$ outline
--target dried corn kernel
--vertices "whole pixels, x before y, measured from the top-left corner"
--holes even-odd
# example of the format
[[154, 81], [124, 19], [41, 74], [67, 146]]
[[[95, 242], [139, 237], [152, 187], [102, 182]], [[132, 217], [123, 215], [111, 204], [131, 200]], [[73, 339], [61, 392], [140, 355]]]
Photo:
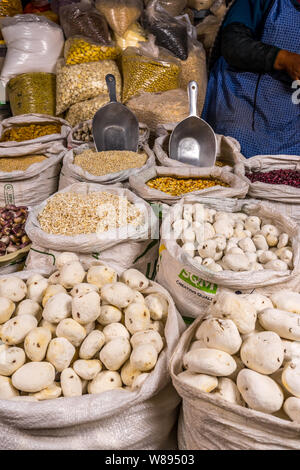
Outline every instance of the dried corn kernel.
[[48, 157], [46, 157], [42, 155], [28, 155], [30, 156], [16, 157], [6, 157], [0, 158], [0, 172], [1, 172], [24, 171], [28, 169], [29, 167], [35, 163], [38, 163], [43, 161]]
[[158, 190], [166, 193], [173, 196], [179, 196], [186, 193], [203, 190], [217, 185], [225, 187], [229, 187], [229, 185], [218, 179], [210, 178], [180, 178], [170, 177], [160, 177], [154, 178], [148, 181], [147, 184], [150, 188]]
[[65, 46], [64, 53], [66, 64], [69, 65], [79, 64], [87, 62], [92, 62], [101, 60], [110, 59], [114, 60], [119, 56], [121, 52], [120, 48], [114, 46], [110, 46], [98, 45], [94, 43], [90, 40], [86, 38], [78, 38], [70, 38], [66, 41]]
[[141, 168], [146, 162], [148, 157], [146, 153], [139, 153], [128, 151], [109, 151], [97, 152], [93, 150], [85, 150], [85, 151], [75, 156], [74, 160], [74, 164], [80, 166], [89, 173], [98, 176], [107, 175], [105, 174], [115, 173], [132, 168]]
[[57, 134], [61, 132], [61, 125], [57, 123], [51, 124], [33, 124], [15, 127], [6, 130], [2, 135], [1, 142], [15, 141], [19, 142], [38, 138], [47, 135]]

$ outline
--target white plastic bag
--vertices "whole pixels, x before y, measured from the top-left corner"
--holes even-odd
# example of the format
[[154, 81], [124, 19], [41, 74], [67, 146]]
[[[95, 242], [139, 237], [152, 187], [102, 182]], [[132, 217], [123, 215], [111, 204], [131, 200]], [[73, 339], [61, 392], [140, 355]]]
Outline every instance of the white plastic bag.
[[5, 85], [14, 76], [30, 72], [39, 72], [54, 73], [58, 58], [62, 55], [64, 43], [64, 37], [62, 29], [56, 24], [42, 16], [28, 14], [24, 15], [17, 15], [13, 18], [8, 17], [1, 20], [1, 31], [7, 46], [7, 52], [1, 74], [1, 79]]

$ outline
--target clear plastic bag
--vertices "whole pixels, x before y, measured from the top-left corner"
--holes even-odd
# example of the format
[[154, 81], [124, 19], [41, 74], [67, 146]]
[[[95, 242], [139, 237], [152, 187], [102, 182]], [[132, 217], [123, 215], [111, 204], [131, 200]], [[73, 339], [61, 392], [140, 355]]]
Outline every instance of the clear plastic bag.
[[127, 29], [123, 36], [119, 36], [119, 35], [115, 33], [115, 39], [118, 46], [123, 50], [124, 50], [128, 47], [137, 47], [139, 46], [139, 42], [144, 42], [148, 39], [146, 39], [146, 34], [142, 27], [141, 27], [139, 23], [135, 22]]
[[141, 43], [140, 48], [127, 48], [124, 52], [122, 58], [122, 67], [124, 84], [123, 89], [122, 101], [126, 102], [131, 98], [143, 92], [160, 92], [178, 88], [179, 86], [180, 62], [169, 54], [164, 50], [153, 45], [154, 38], [152, 38], [146, 43]]
[[71, 106], [66, 114], [66, 119], [73, 127], [80, 123], [80, 122], [92, 119], [94, 115], [101, 107], [109, 102], [109, 99], [107, 95], [100, 95], [88, 100], [82, 101]]
[[19, 115], [32, 113], [52, 115], [55, 115], [55, 102], [56, 80], [55, 74], [45, 73], [29, 73], [25, 74], [22, 74], [10, 80], [7, 86], [10, 105], [13, 115]]
[[140, 16], [142, 12], [142, 4], [141, 0], [96, 0], [96, 7], [101, 14], [103, 14], [112, 30], [119, 35], [122, 36], [126, 31]]
[[174, 16], [178, 16], [183, 11], [187, 4], [187, 0], [159, 0], [159, 2], [162, 7], [168, 14], [174, 17]]
[[81, 3], [77, 4], [72, 3], [61, 7], [59, 11], [60, 21], [66, 37], [67, 38], [78, 35], [87, 37], [100, 44], [110, 44], [111, 38], [105, 18], [94, 8], [88, 5]]
[[194, 9], [198, 11], [203, 10], [209, 10], [212, 5], [214, 2], [214, 0], [188, 0], [187, 3], [189, 7]]
[[111, 60], [104, 60], [96, 62], [91, 62], [74, 65], [66, 65], [64, 60], [60, 60], [57, 64], [56, 111], [57, 116], [74, 104], [98, 96], [100, 93], [108, 96], [108, 92], [105, 78], [107, 74], [113, 74], [116, 79], [116, 84], [117, 96], [120, 97], [121, 85], [121, 77], [117, 66], [115, 62]]
[[64, 6], [74, 3], [78, 3], [81, 1], [79, 0], [51, 0], [51, 9], [54, 13], [58, 14], [59, 13], [59, 9]]
[[110, 45], [100, 45], [96, 43], [90, 39], [84, 37], [78, 36], [69, 38], [65, 43], [64, 52], [65, 61], [67, 65], [71, 65], [102, 60], [113, 60], [117, 58], [121, 53], [121, 49], [112, 44]]
[[181, 60], [186, 60], [188, 56], [188, 35], [186, 23], [170, 16], [161, 6], [158, 0], [152, 0], [149, 4], [145, 12], [143, 19], [143, 26], [155, 36], [157, 45], [165, 48], [174, 54], [178, 58]]
[[13, 77], [24, 73], [39, 72], [54, 73], [57, 60], [62, 55], [64, 43], [64, 38], [62, 29], [57, 25], [45, 17], [32, 14], [26, 14], [24, 15], [17, 15], [12, 18], [7, 17], [0, 20], [3, 35], [7, 48], [7, 52], [1, 74], [1, 79], [5, 84]]

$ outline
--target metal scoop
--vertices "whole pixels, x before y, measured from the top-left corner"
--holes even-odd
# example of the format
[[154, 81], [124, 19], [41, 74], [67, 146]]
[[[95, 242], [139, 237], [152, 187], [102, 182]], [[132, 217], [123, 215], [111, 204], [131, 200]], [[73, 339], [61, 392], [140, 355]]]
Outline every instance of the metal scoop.
[[188, 92], [190, 108], [189, 116], [178, 124], [174, 129], [170, 137], [169, 144], [169, 157], [182, 163], [202, 167], [207, 167], [214, 166], [215, 164], [217, 148], [217, 143], [215, 134], [211, 127], [205, 121], [198, 117], [197, 112], [197, 106], [198, 86], [196, 81], [190, 81], [188, 87]]
[[94, 116], [92, 126], [93, 137], [97, 151], [118, 150], [127, 150], [137, 152], [138, 148], [139, 130], [138, 120], [134, 114], [125, 106], [117, 101], [116, 96], [116, 84], [114, 75], [110, 74], [105, 76], [110, 98], [110, 102], [99, 109]]

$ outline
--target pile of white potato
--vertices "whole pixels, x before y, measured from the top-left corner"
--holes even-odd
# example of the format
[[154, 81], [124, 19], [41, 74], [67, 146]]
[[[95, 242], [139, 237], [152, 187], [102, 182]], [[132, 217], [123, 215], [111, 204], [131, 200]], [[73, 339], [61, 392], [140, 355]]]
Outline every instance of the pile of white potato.
[[61, 396], [68, 397], [79, 396], [86, 393], [96, 394], [112, 389], [138, 390], [155, 366], [159, 355], [164, 346], [164, 329], [168, 311], [168, 302], [161, 293], [152, 293], [147, 295], [142, 293], [149, 285], [148, 279], [134, 268], [123, 272], [119, 280], [116, 272], [108, 266], [93, 266], [86, 272], [74, 253], [61, 253], [56, 260], [57, 271], [47, 279], [39, 274], [35, 274], [29, 277], [26, 283], [17, 276], [11, 276], [0, 279], [0, 337], [2, 341], [0, 348], [0, 399], [7, 399], [31, 401], [53, 399]]
[[178, 374], [182, 381], [199, 390], [237, 405], [243, 406], [300, 423], [300, 293], [283, 290], [268, 297], [257, 293], [242, 295], [226, 292], [218, 294], [208, 309], [207, 315], [196, 331], [195, 338], [183, 359], [183, 365], [186, 370]]
[[172, 225], [173, 235], [183, 250], [199, 264], [214, 272], [219, 272], [224, 270], [237, 271], [257, 271], [265, 269], [279, 271], [290, 270], [293, 266], [293, 253], [288, 234], [282, 232], [267, 220], [262, 220], [256, 216], [249, 216], [241, 212], [234, 213], [222, 212], [207, 208], [201, 203], [178, 205], [174, 210], [176, 218]]

